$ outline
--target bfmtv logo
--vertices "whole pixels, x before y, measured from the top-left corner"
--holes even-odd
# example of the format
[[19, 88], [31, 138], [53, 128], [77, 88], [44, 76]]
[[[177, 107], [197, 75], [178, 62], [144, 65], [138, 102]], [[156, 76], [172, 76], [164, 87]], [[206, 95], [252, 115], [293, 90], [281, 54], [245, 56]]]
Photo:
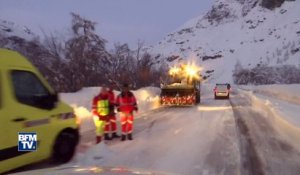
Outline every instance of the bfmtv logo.
[[19, 132], [18, 135], [18, 151], [36, 151], [37, 149], [37, 134], [34, 132]]

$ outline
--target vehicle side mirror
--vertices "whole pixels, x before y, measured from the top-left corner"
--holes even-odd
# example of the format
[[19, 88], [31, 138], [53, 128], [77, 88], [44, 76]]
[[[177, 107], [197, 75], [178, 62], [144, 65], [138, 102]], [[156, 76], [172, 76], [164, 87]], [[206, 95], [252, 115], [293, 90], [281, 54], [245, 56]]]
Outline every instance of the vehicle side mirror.
[[52, 98], [52, 101], [55, 103], [57, 103], [59, 100], [58, 94], [56, 92], [53, 94], [51, 94]]
[[58, 95], [57, 93], [53, 93], [55, 94], [50, 94], [49, 97], [49, 107], [52, 109], [56, 107], [58, 100], [59, 100]]
[[54, 109], [56, 107], [58, 100], [58, 94], [56, 93], [52, 94], [51, 94], [43, 96], [37, 97], [36, 104], [37, 106], [43, 109], [50, 110]]

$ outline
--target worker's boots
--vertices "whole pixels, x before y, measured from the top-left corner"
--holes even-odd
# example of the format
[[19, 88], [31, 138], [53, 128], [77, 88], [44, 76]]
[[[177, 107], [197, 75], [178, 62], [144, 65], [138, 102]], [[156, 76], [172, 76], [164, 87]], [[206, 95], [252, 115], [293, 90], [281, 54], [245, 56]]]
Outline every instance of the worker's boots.
[[116, 138], [120, 138], [119, 134], [118, 136], [116, 132], [115, 131], [112, 135], [112, 139]]
[[128, 139], [129, 140], [133, 140], [132, 135], [131, 133], [127, 135]]
[[126, 139], [126, 135], [123, 134], [121, 137], [121, 141], [125, 141]]
[[110, 138], [108, 133], [105, 133], [104, 136], [104, 140], [111, 140], [111, 138]]

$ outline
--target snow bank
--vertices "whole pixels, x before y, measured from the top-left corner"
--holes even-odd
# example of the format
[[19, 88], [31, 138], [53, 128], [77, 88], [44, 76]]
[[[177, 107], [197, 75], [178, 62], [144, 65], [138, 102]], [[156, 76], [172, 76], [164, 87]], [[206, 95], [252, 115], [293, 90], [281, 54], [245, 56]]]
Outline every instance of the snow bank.
[[135, 95], [136, 96], [139, 109], [139, 113], [144, 113], [157, 108], [160, 106], [160, 100], [159, 96], [160, 94], [160, 90], [159, 88], [151, 87], [146, 87], [148, 88], [143, 88], [133, 92]]
[[[81, 132], [89, 131], [95, 129], [91, 127], [94, 127], [91, 113], [92, 101], [93, 97], [97, 95], [100, 91], [101, 87], [88, 87], [74, 93], [61, 93], [60, 96], [62, 100], [74, 108], [75, 113], [81, 120]], [[159, 98], [160, 90], [159, 88], [151, 87], [145, 87], [147, 88], [142, 88], [133, 92], [136, 96], [139, 109], [139, 113], [138, 113], [137, 117], [142, 114], [149, 111], [159, 107]], [[117, 96], [120, 93], [117, 91], [114, 92]]]
[[[280, 100], [276, 98], [259, 94], [254, 93], [256, 92], [250, 91], [244, 91], [244, 95], [246, 95], [250, 100], [253, 108], [255, 109], [264, 115], [270, 121], [271, 121], [273, 126], [277, 131], [280, 136], [291, 143], [299, 150], [300, 150], [300, 143], [299, 139], [300, 139], [299, 135], [300, 131], [300, 116], [299, 118], [300, 109], [298, 104], [292, 104], [286, 101]], [[287, 84], [286, 87], [288, 86]]]
[[[272, 110], [273, 113], [279, 117], [283, 118], [283, 119], [300, 129], [300, 119], [299, 115], [300, 111], [300, 94], [299, 92], [300, 88], [300, 84], [292, 84], [290, 85], [271, 85], [249, 86], [240, 86], [239, 88], [243, 89], [248, 91], [248, 96], [250, 97], [255, 108], [260, 109], [264, 111]], [[266, 108], [263, 107], [266, 106]]]
[[75, 114], [80, 118], [81, 122], [80, 132], [82, 133], [90, 130], [94, 130], [95, 128], [93, 121], [91, 112], [92, 102], [93, 97], [97, 95], [100, 91], [100, 87], [91, 87], [89, 88], [84, 88], [81, 90], [77, 92], [73, 93], [62, 93], [60, 94], [60, 98], [66, 103], [73, 107]]
[[240, 86], [240, 88], [246, 90], [250, 90], [256, 93], [273, 97], [295, 104], [300, 105], [300, 84], [283, 85], [279, 85], [275, 84], [277, 85], [269, 85], [251, 86]]

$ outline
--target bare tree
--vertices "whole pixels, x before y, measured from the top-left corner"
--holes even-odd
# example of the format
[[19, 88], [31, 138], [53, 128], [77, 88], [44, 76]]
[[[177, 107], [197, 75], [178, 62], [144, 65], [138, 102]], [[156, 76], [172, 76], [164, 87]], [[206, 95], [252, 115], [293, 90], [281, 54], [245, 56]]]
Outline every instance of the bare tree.
[[95, 27], [96, 23], [86, 19], [72, 12], [72, 24], [73, 38], [69, 39], [66, 43], [66, 58], [69, 59], [70, 69], [70, 82], [75, 86], [73, 90], [77, 90], [85, 86], [91, 86], [95, 84], [103, 83], [104, 79], [99, 73], [105, 73], [110, 65], [110, 54], [106, 51], [105, 46], [106, 41], [95, 33]]

